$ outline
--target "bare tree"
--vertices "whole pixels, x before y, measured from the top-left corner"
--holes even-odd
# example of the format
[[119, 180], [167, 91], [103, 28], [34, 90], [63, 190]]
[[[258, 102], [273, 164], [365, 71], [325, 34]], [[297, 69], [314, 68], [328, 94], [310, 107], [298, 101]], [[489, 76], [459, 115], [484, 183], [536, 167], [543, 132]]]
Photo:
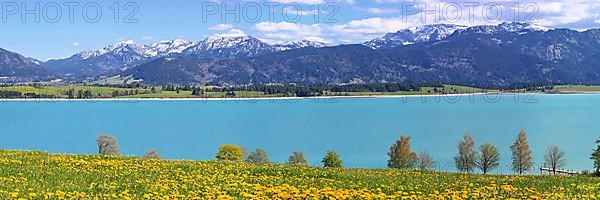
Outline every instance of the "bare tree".
[[142, 157], [145, 159], [161, 159], [161, 157], [158, 153], [157, 150], [151, 149], [152, 150], [147, 150], [144, 156]]
[[522, 130], [515, 141], [511, 146], [512, 154], [512, 167], [515, 172], [522, 174], [526, 171], [530, 170], [533, 164], [532, 154], [527, 140], [526, 133], [524, 130]]
[[288, 160], [288, 164], [293, 165], [308, 165], [308, 163], [304, 156], [305, 155], [301, 152], [293, 152], [292, 155], [289, 156]]
[[477, 165], [482, 171], [485, 174], [499, 166], [500, 154], [497, 148], [494, 146], [490, 144], [486, 143], [487, 144], [482, 144], [480, 147], [480, 155], [478, 159], [477, 160]]
[[257, 148], [254, 152], [250, 152], [245, 161], [245, 162], [249, 163], [258, 164], [266, 164], [271, 163], [271, 162], [265, 150], [261, 149], [262, 148]]
[[425, 170], [429, 170], [434, 168], [435, 166], [435, 161], [434, 161], [432, 156], [427, 153], [429, 152], [425, 151], [421, 151], [417, 156], [417, 167], [420, 169]]
[[410, 150], [410, 136], [401, 136], [400, 139], [395, 142], [390, 149], [388, 153], [389, 158], [388, 163], [389, 168], [401, 169], [405, 169], [414, 168], [416, 164], [417, 158], [416, 153]]
[[545, 165], [551, 168], [554, 174], [556, 174], [556, 170], [559, 168], [563, 167], [566, 163], [565, 152], [561, 150], [558, 146], [551, 146], [547, 148], [545, 158], [544, 156], [545, 164]]
[[97, 136], [96, 142], [98, 146], [98, 150], [99, 154], [104, 155], [119, 155], [120, 153], [119, 145], [117, 139], [113, 136], [104, 134], [102, 135]]
[[476, 166], [476, 163], [477, 153], [474, 146], [475, 144], [474, 140], [469, 134], [465, 134], [463, 140], [459, 142], [458, 147], [459, 152], [457, 156], [454, 158], [457, 169], [460, 171], [468, 173], [472, 172]]

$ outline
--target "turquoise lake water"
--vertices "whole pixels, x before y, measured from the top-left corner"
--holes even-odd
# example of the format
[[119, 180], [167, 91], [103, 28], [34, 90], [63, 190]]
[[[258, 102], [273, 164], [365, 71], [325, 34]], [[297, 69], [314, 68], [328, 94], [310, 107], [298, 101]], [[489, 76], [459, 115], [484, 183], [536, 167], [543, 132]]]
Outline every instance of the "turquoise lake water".
[[386, 166], [387, 152], [392, 143], [401, 135], [411, 135], [412, 149], [418, 151], [427, 150], [439, 164], [438, 170], [453, 171], [452, 159], [457, 152], [457, 144], [466, 132], [473, 136], [477, 144], [492, 143], [500, 149], [502, 154], [502, 167], [495, 173], [508, 173], [510, 161], [510, 146], [521, 129], [526, 130], [536, 165], [542, 163], [545, 150], [549, 145], [557, 145], [565, 151], [567, 156], [567, 169], [581, 170], [593, 168], [589, 158], [595, 142], [600, 136], [600, 95], [488, 95], [453, 97], [363, 98], [230, 101], [96, 101], [24, 102], [18, 101], [0, 102], [0, 124], [2, 133], [0, 148], [10, 149], [42, 150], [54, 153], [96, 153], [95, 136], [104, 133], [118, 137], [123, 155], [142, 155], [148, 149], [156, 149], [166, 159], [212, 160], [220, 144], [234, 144], [243, 146], [250, 150], [260, 147], [266, 150], [274, 162], [285, 162], [292, 151], [304, 152], [311, 165], [320, 165], [320, 159], [327, 150], [339, 151], [346, 167], [376, 168]]

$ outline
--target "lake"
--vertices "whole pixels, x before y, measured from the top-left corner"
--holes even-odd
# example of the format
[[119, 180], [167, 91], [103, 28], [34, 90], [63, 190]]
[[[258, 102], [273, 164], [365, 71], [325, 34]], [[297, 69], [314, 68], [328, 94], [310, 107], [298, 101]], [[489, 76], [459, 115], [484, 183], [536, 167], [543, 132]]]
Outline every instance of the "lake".
[[251, 150], [260, 147], [266, 150], [273, 161], [281, 163], [294, 151], [304, 152], [310, 164], [320, 166], [320, 160], [327, 150], [335, 150], [340, 153], [346, 167], [375, 168], [386, 167], [388, 149], [400, 135], [411, 135], [412, 150], [417, 152], [427, 150], [439, 164], [439, 170], [454, 171], [453, 157], [457, 152], [457, 144], [466, 132], [473, 136], [477, 146], [483, 143], [492, 143], [502, 151], [501, 168], [494, 173], [508, 173], [510, 161], [510, 146], [521, 129], [526, 130], [536, 165], [542, 163], [545, 150], [549, 145], [557, 145], [567, 153], [567, 169], [581, 170], [593, 168], [589, 157], [600, 134], [600, 95], [521, 95], [474, 95], [454, 97], [424, 97], [364, 98], [253, 100], [227, 101], [221, 100], [169, 101], [154, 100], [150, 101], [4, 101], [0, 102], [0, 124], [2, 132], [0, 148], [10, 149], [42, 150], [54, 153], [97, 153], [95, 139], [98, 134], [110, 134], [118, 137], [122, 153], [128, 155], [143, 155], [147, 149], [156, 149], [164, 158], [202, 160], [213, 159], [220, 144], [236, 144]]

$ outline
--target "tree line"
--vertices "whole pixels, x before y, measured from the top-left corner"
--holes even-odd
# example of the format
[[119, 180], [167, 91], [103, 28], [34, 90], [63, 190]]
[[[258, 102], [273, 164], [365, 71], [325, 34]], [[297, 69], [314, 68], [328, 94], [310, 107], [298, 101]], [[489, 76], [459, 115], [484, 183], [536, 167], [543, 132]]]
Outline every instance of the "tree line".
[[[458, 153], [454, 158], [454, 163], [457, 170], [461, 172], [470, 173], [474, 173], [478, 168], [484, 175], [500, 166], [500, 152], [497, 147], [492, 144], [486, 143], [482, 144], [476, 150], [475, 141], [469, 134], [465, 134], [457, 146]], [[431, 155], [426, 151], [422, 151], [418, 153], [412, 151], [410, 145], [410, 136], [403, 135], [397, 141], [393, 143], [387, 154], [389, 158], [387, 162], [387, 167], [394, 169], [411, 169], [432, 170], [437, 164]], [[215, 158], [217, 161], [238, 162], [243, 162], [255, 164], [269, 164], [273, 163], [264, 149], [258, 148], [251, 152], [247, 153], [244, 147], [230, 144], [225, 144], [220, 146]], [[527, 133], [522, 129], [510, 147], [512, 153], [511, 158], [512, 171], [521, 175], [533, 168], [533, 159], [529, 144], [527, 140]], [[556, 174], [557, 170], [566, 165], [566, 154], [557, 146], [551, 146], [546, 149], [544, 160], [544, 166], [550, 169]], [[114, 136], [108, 135], [99, 135], [96, 141], [98, 148], [98, 153], [102, 155], [120, 155], [120, 148], [117, 140]], [[335, 151], [331, 150], [326, 152], [321, 161], [323, 167], [332, 168], [343, 168], [343, 163], [341, 156]], [[594, 164], [595, 175], [600, 176], [600, 139], [596, 140], [597, 147], [593, 151], [590, 158]], [[294, 152], [288, 157], [287, 164], [296, 165], [308, 165], [306, 158], [302, 152]], [[146, 159], [162, 159], [156, 150], [148, 150], [142, 157]]]
[[42, 94], [38, 94], [30, 92], [24, 93], [17, 91], [0, 91], [0, 98], [10, 99], [23, 98], [56, 98], [56, 96], [54, 95]]
[[[192, 91], [194, 95], [201, 95], [207, 92], [224, 92], [234, 96], [236, 91], [261, 92], [266, 95], [283, 94], [290, 96], [304, 97], [313, 96], [320, 96], [325, 95], [325, 92], [339, 93], [362, 92], [388, 92], [411, 91], [420, 91], [422, 87], [444, 88], [442, 84], [434, 83], [368, 83], [366, 84], [313, 84], [309, 85], [287, 84], [264, 84], [256, 85], [234, 86], [212, 87], [189, 86], [189, 85], [182, 86], [170, 85], [162, 86], [162, 91]], [[429, 92], [436, 92], [437, 90]]]

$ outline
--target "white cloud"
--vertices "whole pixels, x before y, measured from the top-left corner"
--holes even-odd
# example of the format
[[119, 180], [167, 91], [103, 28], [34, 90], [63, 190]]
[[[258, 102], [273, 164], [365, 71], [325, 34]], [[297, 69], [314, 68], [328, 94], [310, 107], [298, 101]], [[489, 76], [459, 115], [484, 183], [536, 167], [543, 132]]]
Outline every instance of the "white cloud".
[[270, 2], [274, 2], [288, 4], [292, 3], [305, 4], [321, 4], [325, 2], [322, 0], [269, 0]]
[[284, 31], [297, 31], [301, 28], [302, 24], [299, 24], [287, 22], [273, 23], [275, 22], [260, 22], [262, 23], [258, 23], [253, 27], [258, 30], [264, 32]]
[[[316, 37], [323, 38], [334, 41], [337, 43], [359, 43], [370, 40], [388, 33], [411, 27], [420, 26], [427, 24], [448, 23], [467, 25], [497, 24], [501, 21], [486, 21], [482, 16], [476, 16], [473, 20], [467, 16], [463, 16], [458, 20], [454, 21], [444, 21], [447, 17], [436, 14], [425, 14], [419, 13], [412, 15], [405, 16], [381, 17], [375, 17], [352, 20], [345, 23], [337, 24], [300, 24], [285, 22], [275, 23], [265, 22], [256, 24], [255, 28], [263, 38], [267, 38], [273, 40], [299, 39], [305, 37]], [[389, 13], [397, 11], [392, 8], [383, 8], [379, 9], [371, 9], [371, 13]], [[457, 10], [449, 9], [446, 16], [453, 16], [462, 10]], [[475, 13], [482, 13], [485, 8], [483, 6], [475, 7]], [[509, 8], [503, 7], [506, 11]]]
[[598, 11], [596, 10], [600, 9], [600, 1], [579, 2], [555, 1], [556, 2], [544, 3], [539, 3], [540, 12], [536, 17], [541, 25], [550, 26], [558, 26], [565, 25], [582, 22], [582, 21], [589, 20], [594, 21], [599, 19]]
[[283, 10], [285, 14], [291, 16], [289, 17], [302, 16], [307, 16], [319, 14], [323, 14], [324, 11], [320, 10], [314, 10], [306, 9], [308, 10], [301, 9], [299, 10], [295, 8], [297, 7], [291, 6], [285, 6]]
[[271, 43], [285, 41], [301, 40], [304, 39], [320, 41], [329, 41], [323, 38], [322, 27], [324, 25], [318, 24], [299, 24], [287, 22], [281, 22], [277, 23], [273, 22], [263, 22], [255, 24], [254, 29], [258, 32], [258, 36], [266, 41], [270, 41]]
[[378, 37], [386, 33], [394, 32], [400, 29], [406, 28], [410, 26], [410, 24], [406, 23], [405, 24], [401, 18], [382, 18], [376, 17], [372, 18], [351, 21], [345, 24], [331, 26], [331, 30], [341, 41], [346, 43], [350, 43], [358, 41], [364, 41]]
[[151, 36], [142, 36], [141, 39], [144, 40], [152, 40], [155, 38]]
[[234, 26], [230, 24], [219, 24], [212, 26], [207, 29], [212, 30], [216, 30], [221, 31], [228, 30], [234, 28]]
[[80, 44], [76, 42], [71, 44], [73, 45], [71, 46], [79, 46]]
[[[556, 26], [567, 25], [575, 23], [582, 23], [585, 21], [592, 22], [599, 19], [598, 9], [600, 9], [600, 0], [556, 0], [534, 1], [498, 0], [480, 0], [476, 1], [462, 0], [374, 0], [376, 3], [399, 8], [399, 9], [412, 4], [425, 4], [429, 9], [439, 5], [438, 10], [448, 5], [456, 4], [461, 5], [463, 17], [467, 16], [469, 7], [464, 5], [475, 3], [479, 5], [475, 7], [475, 18], [483, 18], [483, 11], [485, 11], [485, 4], [489, 5], [493, 4], [501, 6], [503, 16], [502, 17], [503, 21], [537, 21], [540, 25], [551, 26]], [[515, 16], [513, 11], [518, 11], [519, 15]], [[519, 5], [520, 8], [516, 9], [515, 5]], [[534, 8], [537, 12], [534, 13]]]
[[350, 5], [355, 4], [355, 0], [265, 0], [268, 2], [272, 2], [286, 4], [297, 4], [312, 5], [316, 4], [335, 3], [343, 3], [348, 4]]
[[215, 34], [212, 36], [217, 37], [241, 37], [246, 36], [248, 35], [241, 30], [239, 29], [231, 29], [227, 31], [227, 32]]
[[561, 13], [563, 10], [564, 5], [560, 2], [539, 2], [535, 4], [539, 7], [539, 12], [542, 13]]
[[362, 10], [369, 13], [378, 15], [391, 14], [396, 14], [400, 12], [401, 11], [395, 8], [378, 8], [374, 7], [372, 8], [360, 9]]

